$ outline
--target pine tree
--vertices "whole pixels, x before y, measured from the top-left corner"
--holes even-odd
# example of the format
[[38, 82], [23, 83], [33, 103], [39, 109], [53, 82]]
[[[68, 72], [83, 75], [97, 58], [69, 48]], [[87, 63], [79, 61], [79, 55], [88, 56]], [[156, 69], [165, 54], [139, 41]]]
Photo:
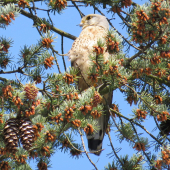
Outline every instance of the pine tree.
[[[151, 0], [144, 4], [140, 5], [139, 1], [125, 0], [77, 0], [71, 1], [67, 0], [0, 0], [0, 29], [6, 29], [18, 17], [23, 16], [27, 19], [31, 19], [40, 37], [36, 44], [29, 46], [23, 44], [18, 56], [12, 57], [10, 48], [14, 42], [12, 40], [0, 35], [0, 125], [0, 167], [2, 170], [15, 169], [30, 169], [29, 161], [36, 158], [37, 166], [38, 170], [46, 170], [50, 165], [50, 157], [58, 150], [65, 153], [66, 158], [71, 155], [73, 158], [83, 159], [82, 156], [87, 156], [94, 169], [117, 170], [166, 169], [170, 169], [170, 149], [169, 145], [170, 123], [170, 87], [170, 0]], [[97, 45], [93, 47], [95, 56], [89, 56], [93, 64], [92, 68], [87, 72], [89, 79], [95, 82], [101, 81], [103, 85], [97, 86], [95, 85], [82, 92], [77, 89], [76, 83], [79, 78], [78, 74], [78, 70], [70, 67], [66, 69], [66, 60], [55, 47], [61, 45], [62, 54], [64, 53], [64, 47], [68, 45], [63, 43], [64, 38], [75, 40], [77, 37], [56, 27], [51, 16], [61, 14], [70, 8], [77, 10], [81, 17], [84, 17], [83, 10], [94, 9], [94, 12], [104, 15], [107, 12], [106, 16], [111, 27], [105, 39], [105, 44], [99, 40]], [[90, 157], [90, 154], [84, 143], [84, 136], [89, 133], [93, 133], [97, 129], [96, 120], [103, 112], [104, 107], [100, 102], [103, 95], [113, 91], [113, 97], [116, 90], [119, 90], [122, 95], [129, 105], [134, 107], [129, 115], [121, 112], [120, 105], [114, 97], [112, 107], [108, 108], [110, 112], [110, 118], [106, 136], [109, 140], [110, 154], [114, 159], [109, 159], [110, 163], [105, 167], [98, 167]], [[123, 140], [128, 143], [134, 155], [130, 157], [129, 155], [120, 155], [119, 150], [113, 143], [118, 139], [120, 143], [119, 148], [126, 150], [121, 144]], [[103, 45], [106, 44], [108, 53], [115, 57], [103, 63]], [[124, 34], [113, 25], [115, 21], [121, 22], [121, 26], [127, 34]], [[146, 122], [152, 122], [151, 125], [154, 132], [147, 129]], [[75, 140], [75, 133], [80, 137], [80, 143]], [[61, 35], [61, 44], [54, 43]], [[42, 18], [38, 11], [43, 11], [45, 18]], [[16, 76], [8, 78], [6, 75], [14, 75], [15, 72]], [[63, 63], [59, 62], [59, 57], [62, 58]], [[116, 139], [112, 137], [116, 132]], [[44, 6], [39, 6], [41, 1]], [[59, 37], [55, 37], [56, 33]]]

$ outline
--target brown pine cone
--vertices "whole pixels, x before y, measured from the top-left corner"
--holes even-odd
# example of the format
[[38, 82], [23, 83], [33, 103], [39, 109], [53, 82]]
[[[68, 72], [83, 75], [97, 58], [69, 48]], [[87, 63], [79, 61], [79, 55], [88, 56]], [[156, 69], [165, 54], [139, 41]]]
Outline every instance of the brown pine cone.
[[18, 125], [18, 120], [15, 118], [10, 118], [5, 124], [4, 129], [3, 133], [4, 132], [5, 143], [7, 150], [8, 150], [13, 153], [15, 153], [17, 149], [18, 145], [18, 132], [19, 134]]
[[21, 142], [23, 146], [23, 148], [27, 150], [31, 147], [32, 147], [32, 143], [34, 142], [34, 131], [32, 123], [30, 120], [31, 119], [25, 118], [23, 119], [21, 119], [19, 123], [19, 133], [21, 140]]

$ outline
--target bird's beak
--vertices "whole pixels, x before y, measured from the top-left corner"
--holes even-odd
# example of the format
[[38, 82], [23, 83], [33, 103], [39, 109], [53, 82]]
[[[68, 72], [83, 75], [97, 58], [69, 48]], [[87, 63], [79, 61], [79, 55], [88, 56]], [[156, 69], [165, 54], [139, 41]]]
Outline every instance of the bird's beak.
[[81, 23], [76, 26], [78, 26], [82, 27], [83, 25], [82, 21]]

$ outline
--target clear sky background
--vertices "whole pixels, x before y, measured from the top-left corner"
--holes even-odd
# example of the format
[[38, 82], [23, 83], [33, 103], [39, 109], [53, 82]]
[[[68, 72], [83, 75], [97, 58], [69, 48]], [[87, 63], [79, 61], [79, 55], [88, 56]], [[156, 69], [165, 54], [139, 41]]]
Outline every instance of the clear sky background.
[[[33, 27], [33, 21], [25, 16], [19, 15], [13, 23], [9, 25], [6, 29], [0, 29], [0, 36], [12, 39], [14, 42], [9, 52], [11, 55], [12, 61], [11, 65], [18, 61], [20, 48], [26, 45], [31, 46], [29, 45], [36, 44], [39, 39], [40, 41], [40, 36], [35, 27]], [[55, 154], [51, 158], [51, 170], [58, 170], [62, 169], [73, 170], [90, 170], [94, 169], [94, 168], [87, 158], [84, 153], [80, 159], [75, 159], [71, 157], [69, 153], [62, 153], [58, 149]], [[52, 13], [51, 15], [55, 27], [71, 34], [78, 37], [81, 31], [81, 27], [77, 26], [80, 22], [81, 18], [77, 10], [73, 7], [69, 7], [63, 11], [62, 14], [56, 14], [54, 17]], [[109, 141], [106, 135], [103, 142], [103, 148], [104, 150], [100, 156], [96, 156], [90, 153], [91, 160], [95, 163], [99, 170], [102, 170], [109, 162], [111, 163], [115, 158], [113, 154], [107, 155], [112, 152], [111, 148], [109, 145]], [[118, 154], [119, 155], [123, 155], [127, 154], [131, 156], [138, 153], [125, 141], [120, 144], [116, 135], [115, 128], [112, 128], [111, 135], [112, 141], [115, 148], [122, 148]], [[130, 107], [123, 97], [123, 96], [118, 90], [114, 92], [113, 99], [113, 103], [119, 104], [119, 111], [124, 115], [129, 115], [134, 106]], [[116, 29], [120, 31], [125, 37], [129, 37], [128, 36], [126, 29], [122, 29], [122, 27], [120, 24], [120, 20], [116, 19], [118, 16], [111, 16], [111, 13], [107, 14], [106, 10], [102, 10], [106, 15], [109, 19], [113, 17], [112, 23]], [[70, 49], [74, 41], [64, 37], [64, 53], [67, 53]], [[61, 36], [54, 33], [54, 35], [58, 37], [53, 44], [55, 49], [61, 53]], [[89, 7], [80, 7], [81, 11], [86, 15], [89, 14], [94, 13], [93, 7], [87, 6]], [[38, 16], [42, 18], [47, 17], [46, 13], [37, 10]], [[151, 126], [152, 122], [148, 121], [150, 122], [145, 124], [147, 129], [150, 131], [155, 127]], [[58, 56], [59, 65], [60, 65], [62, 69], [61, 71], [64, 72], [62, 60], [60, 56]], [[144, 4], [148, 0], [135, 0], [133, 1], [139, 4]], [[35, 161], [31, 161], [31, 165], [32, 169], [37, 169]], [[34, 3], [40, 8], [45, 8], [44, 3]], [[56, 64], [49, 72], [58, 72]], [[66, 56], [65, 58], [66, 62], [66, 66], [68, 67], [70, 66], [70, 62]], [[8, 75], [2, 75], [8, 78], [14, 78], [16, 74]], [[85, 145], [87, 149], [87, 141], [85, 135], [84, 137]], [[130, 56], [134, 53], [133, 48], [128, 55]], [[80, 138], [79, 136], [74, 139], [80, 142]], [[68, 5], [72, 5], [69, 2]]]

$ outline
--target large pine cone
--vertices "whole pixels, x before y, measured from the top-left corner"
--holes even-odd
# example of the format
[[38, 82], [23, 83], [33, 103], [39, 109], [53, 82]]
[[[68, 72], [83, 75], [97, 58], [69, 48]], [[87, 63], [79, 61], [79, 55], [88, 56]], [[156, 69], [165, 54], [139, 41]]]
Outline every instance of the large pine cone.
[[31, 123], [30, 119], [26, 118], [22, 119], [21, 118], [19, 125], [19, 132], [21, 140], [21, 142], [23, 146], [23, 148], [27, 150], [31, 147], [32, 147], [32, 143], [34, 142], [34, 130], [32, 125], [32, 121]]
[[11, 151], [9, 152], [15, 153], [17, 149], [18, 145], [18, 132], [19, 134], [18, 127], [18, 120], [16, 118], [12, 118], [10, 119], [5, 123], [4, 130], [5, 143], [7, 150]]

